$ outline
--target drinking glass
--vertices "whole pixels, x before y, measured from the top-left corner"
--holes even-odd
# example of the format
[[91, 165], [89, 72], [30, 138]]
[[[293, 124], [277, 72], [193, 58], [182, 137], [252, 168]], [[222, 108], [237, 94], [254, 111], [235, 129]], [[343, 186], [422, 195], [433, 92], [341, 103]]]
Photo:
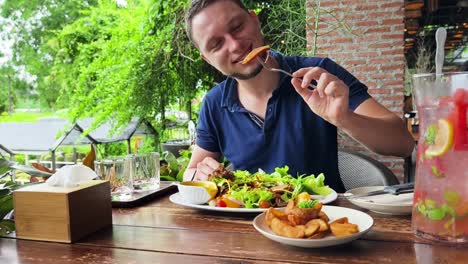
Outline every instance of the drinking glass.
[[136, 191], [141, 191], [154, 190], [159, 188], [160, 180], [160, 158], [159, 153], [156, 152], [141, 154], [130, 155], [135, 161], [135, 173], [134, 178], [133, 185]]
[[412, 76], [415, 90], [415, 96], [419, 119], [419, 135], [416, 167], [415, 188], [413, 204], [412, 225], [413, 232], [420, 237], [439, 241], [459, 243], [468, 242], [468, 137], [467, 122], [468, 96], [468, 72], [441, 74], [420, 74]]
[[131, 195], [134, 189], [133, 186], [133, 179], [135, 172], [135, 167], [134, 160], [130, 158], [126, 157], [99, 161], [95, 161], [95, 170], [98, 176], [102, 180], [107, 180], [110, 182], [111, 192], [113, 199], [123, 200]]

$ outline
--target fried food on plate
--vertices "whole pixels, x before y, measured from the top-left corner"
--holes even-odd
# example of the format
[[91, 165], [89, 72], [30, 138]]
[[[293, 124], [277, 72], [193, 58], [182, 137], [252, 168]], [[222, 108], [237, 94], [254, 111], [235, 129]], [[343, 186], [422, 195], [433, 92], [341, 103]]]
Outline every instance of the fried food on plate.
[[257, 57], [262, 53], [267, 51], [271, 48], [269, 47], [271, 46], [268, 45], [264, 46], [258, 47], [254, 49], [243, 59], [242, 64], [246, 64], [248, 63]]
[[[357, 225], [350, 223], [347, 217], [343, 217], [336, 220], [329, 224], [329, 219], [327, 215], [321, 211], [322, 204], [317, 202], [308, 200], [304, 195], [295, 201], [299, 201], [299, 207], [294, 200], [290, 200], [284, 211], [280, 211], [270, 207], [265, 213], [265, 220], [267, 224], [275, 234], [291, 238], [298, 238], [319, 239], [325, 237], [331, 233], [332, 234], [337, 237], [342, 237], [351, 235], [360, 231]], [[305, 206], [312, 207], [310, 208], [300, 208]]]
[[353, 234], [359, 232], [358, 227], [356, 224], [349, 223], [347, 217], [343, 217], [336, 220], [331, 223], [330, 224], [330, 229], [332, 233], [333, 234], [338, 237], [348, 236]]
[[292, 226], [286, 221], [285, 220], [281, 220], [278, 218], [274, 217], [271, 222], [270, 228], [277, 234], [283, 236], [293, 238], [303, 238], [305, 235], [305, 231], [306, 229], [304, 225]]
[[348, 236], [359, 232], [358, 227], [356, 224], [346, 223], [333, 223], [331, 224], [330, 225], [330, 229], [333, 235], [337, 236], [338, 237]]

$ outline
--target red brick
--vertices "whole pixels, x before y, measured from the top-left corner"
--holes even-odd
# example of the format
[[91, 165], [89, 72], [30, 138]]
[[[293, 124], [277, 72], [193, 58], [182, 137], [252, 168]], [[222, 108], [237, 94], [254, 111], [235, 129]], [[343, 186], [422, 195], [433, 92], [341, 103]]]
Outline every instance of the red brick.
[[404, 85], [404, 81], [402, 80], [396, 80], [394, 81], [387, 81], [383, 83], [384, 86], [399, 85], [403, 86]]
[[402, 71], [404, 69], [404, 65], [400, 65], [396, 64], [398, 65], [383, 65], [381, 68], [381, 70], [386, 71], [393, 71], [398, 70]]
[[394, 61], [386, 58], [374, 58], [376, 59], [372, 59], [368, 62], [371, 64], [386, 64], [391, 62]]
[[[359, 0], [322, 0], [322, 6], [328, 6], [327, 10], [334, 11], [339, 18], [344, 17], [347, 24], [356, 32], [360, 32], [355, 36], [345, 36], [341, 30], [336, 30], [333, 34], [321, 36], [329, 41], [320, 42], [325, 44], [334, 43], [329, 46], [320, 45], [318, 54], [327, 55], [342, 65], [362, 82], [369, 87], [369, 93], [389, 109], [401, 116], [403, 105], [403, 72], [402, 68], [405, 63], [403, 43], [404, 18], [403, 7], [404, 0], [378, 0], [371, 2]], [[338, 139], [340, 146], [362, 152], [379, 160], [385, 161], [398, 177], [402, 179], [402, 159], [398, 158], [375, 155], [369, 152], [365, 147], [339, 130]], [[314, 36], [309, 33], [312, 29], [309, 24], [307, 31], [309, 40]], [[314, 6], [315, 0], [307, 0], [308, 6]], [[398, 67], [392, 70], [391, 67]], [[323, 29], [321, 33], [327, 30]]]
[[369, 72], [374, 72], [379, 68], [375, 65], [366, 65], [364, 66], [360, 66], [354, 67], [355, 72], [356, 71]]
[[375, 94], [390, 94], [390, 90], [386, 89], [378, 88], [380, 89], [374, 89], [373, 92]]
[[383, 73], [376, 73], [372, 75], [373, 78], [378, 79], [390, 79], [395, 78], [393, 74]]
[[335, 38], [333, 39], [333, 43], [352, 43], [353, 41], [353, 39], [348, 37], [344, 37], [340, 38]]
[[391, 46], [387, 43], [378, 43], [376, 44], [370, 44], [369, 43], [368, 48], [373, 49], [391, 48], [393, 46]]
[[398, 95], [386, 96], [385, 99], [387, 101], [402, 101], [403, 99], [403, 95], [401, 94], [402, 95]]
[[[403, 93], [405, 89], [403, 88], [394, 88], [390, 90], [392, 91], [390, 92], [395, 93]], [[403, 83], [404, 83], [403, 79], [402, 82]]]
[[403, 47], [400, 47], [402, 48], [389, 50], [383, 51], [382, 50], [382, 55], [392, 55], [403, 54]]
[[364, 51], [363, 52], [359, 52], [355, 53], [355, 56], [359, 58], [368, 57], [375, 57], [379, 55], [377, 52], [367, 51], [368, 52]]
[[346, 22], [347, 21], [357, 20], [361, 20], [366, 16], [364, 16], [361, 14], [351, 13], [349, 13], [345, 15]]
[[404, 34], [402, 31], [401, 33], [387, 34], [382, 35], [382, 39], [401, 39], [403, 42]]
[[368, 34], [363, 36], [362, 36], [357, 39], [360, 43], [364, 42], [368, 43], [370, 42], [374, 42], [380, 40], [380, 36], [376, 34]]
[[359, 11], [370, 10], [377, 10], [379, 9], [377, 5], [375, 4], [371, 5], [363, 5], [359, 7]]
[[362, 21], [355, 23], [356, 26], [361, 27], [370, 27], [381, 24], [377, 21], [372, 21], [364, 20], [366, 21]]
[[389, 14], [388, 13], [387, 11], [383, 11], [379, 12], [370, 12], [366, 15], [368, 19], [369, 18], [380, 18], [385, 17]]
[[368, 29], [367, 28], [366, 33], [382, 33], [391, 32], [391, 28], [389, 27], [373, 27]]
[[395, 32], [404, 32], [404, 29], [405, 27], [403, 23], [402, 24], [392, 25], [391, 28], [392, 26], [392, 31]]
[[394, 78], [404, 78], [404, 73], [396, 73], [392, 76], [394, 76]]
[[353, 65], [366, 64], [366, 60], [358, 59], [353, 59], [349, 60], [345, 60], [344, 63], [348, 65]]
[[[338, 2], [336, 1], [321, 1], [320, 3], [320, 7], [324, 7], [322, 8], [329, 7], [334, 7], [338, 6]], [[315, 5], [311, 5], [314, 7], [315, 7]]]
[[382, 22], [382, 24], [386, 25], [390, 25], [403, 23], [403, 18], [399, 19], [384, 19]]
[[351, 51], [351, 53], [355, 53], [353, 52], [356, 51], [362, 49], [362, 45], [360, 44], [346, 44], [346, 45], [342, 47], [347, 51]]
[[[358, 6], [358, 7], [362, 5], [362, 1], [360, 0], [342, 0], [341, 3], [345, 6], [349, 8], [351, 7]], [[333, 0], [332, 1], [333, 3]]]
[[[396, 2], [386, 3], [380, 6], [382, 8], [398, 8], [403, 9], [403, 1], [394, 1]], [[387, 0], [386, 2], [388, 2]]]

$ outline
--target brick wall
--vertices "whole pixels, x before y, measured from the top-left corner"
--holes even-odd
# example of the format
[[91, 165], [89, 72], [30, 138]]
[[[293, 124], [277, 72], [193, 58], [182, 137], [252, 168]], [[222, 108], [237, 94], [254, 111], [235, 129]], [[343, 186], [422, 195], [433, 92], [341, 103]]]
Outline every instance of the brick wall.
[[[321, 12], [318, 33], [324, 35], [317, 37], [317, 56], [328, 56], [344, 67], [369, 87], [369, 92], [374, 98], [399, 116], [403, 116], [404, 71], [405, 64], [404, 49], [404, 11], [403, 6], [404, 0], [376, 0], [372, 1], [356, 0], [320, 0], [321, 8], [331, 12], [337, 18], [345, 22], [353, 33], [348, 33], [342, 28], [326, 33], [330, 31], [335, 20], [331, 15]], [[340, 147], [358, 151], [373, 157], [382, 162], [394, 172], [401, 181], [403, 177], [403, 158], [376, 155], [343, 133], [340, 133], [339, 138]], [[307, 27], [308, 50], [312, 52], [314, 36], [314, 24], [315, 20], [314, 11], [317, 0], [307, 0]]]

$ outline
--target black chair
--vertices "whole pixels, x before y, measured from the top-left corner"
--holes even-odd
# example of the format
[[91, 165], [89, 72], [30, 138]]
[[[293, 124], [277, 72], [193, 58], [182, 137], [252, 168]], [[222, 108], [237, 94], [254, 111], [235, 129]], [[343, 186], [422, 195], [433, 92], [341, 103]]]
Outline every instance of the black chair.
[[338, 150], [338, 162], [339, 172], [346, 190], [348, 190], [359, 187], [367, 186], [371, 186], [394, 185], [400, 183], [392, 171], [380, 162], [368, 156], [357, 152], [345, 150]]

